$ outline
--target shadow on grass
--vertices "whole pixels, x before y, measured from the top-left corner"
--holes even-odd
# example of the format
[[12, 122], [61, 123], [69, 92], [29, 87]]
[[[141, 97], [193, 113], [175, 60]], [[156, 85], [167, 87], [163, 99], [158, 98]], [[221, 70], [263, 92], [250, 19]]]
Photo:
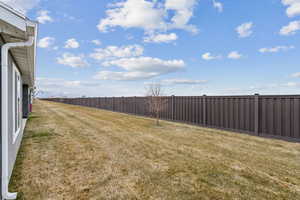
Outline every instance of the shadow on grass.
[[[25, 198], [23, 192], [19, 190], [20, 185], [20, 181], [24, 176], [23, 171], [25, 166], [24, 165], [24, 161], [26, 157], [26, 154], [28, 157], [28, 146], [31, 146], [30, 142], [37, 143], [43, 145], [55, 136], [54, 130], [50, 129], [51, 130], [26, 130], [23, 138], [21, 147], [18, 154], [14, 168], [13, 173], [9, 187], [10, 191], [15, 192], [13, 191], [18, 191], [18, 193], [17, 200], [25, 200]], [[40, 118], [37, 116], [31, 116], [31, 119], [38, 118]]]
[[27, 122], [33, 121], [32, 120], [40, 118], [40, 116], [32, 114], [28, 117]]
[[51, 137], [55, 135], [56, 134], [52, 131], [27, 131], [26, 136], [25, 134], [24, 139], [31, 139], [38, 138]]

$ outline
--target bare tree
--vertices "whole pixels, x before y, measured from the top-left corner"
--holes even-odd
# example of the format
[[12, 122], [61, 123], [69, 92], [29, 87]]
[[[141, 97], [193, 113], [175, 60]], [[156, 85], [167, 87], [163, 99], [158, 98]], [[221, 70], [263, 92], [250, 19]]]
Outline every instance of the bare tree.
[[37, 89], [37, 87], [34, 87], [32, 91], [32, 95], [33, 99], [39, 98], [38, 97], [38, 96], [43, 94], [44, 92], [41, 90]]
[[156, 120], [156, 125], [159, 126], [159, 120], [161, 112], [164, 110], [167, 102], [166, 101], [162, 96], [163, 96], [163, 92], [162, 85], [159, 83], [150, 83], [146, 88], [146, 102], [148, 106], [150, 113], [151, 113], [155, 116]]

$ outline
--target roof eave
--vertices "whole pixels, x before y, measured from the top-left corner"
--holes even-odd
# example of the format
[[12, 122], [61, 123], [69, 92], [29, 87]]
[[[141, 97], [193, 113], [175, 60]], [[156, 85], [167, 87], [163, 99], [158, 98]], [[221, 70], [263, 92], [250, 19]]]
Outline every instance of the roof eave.
[[[23, 63], [17, 63], [20, 67], [22, 69], [27, 71], [25, 79], [27, 84], [31, 87], [34, 87], [35, 77], [36, 54], [37, 39], [37, 35], [38, 23], [30, 20], [23, 15], [17, 11], [6, 5], [0, 2], [0, 21], [4, 21], [5, 26], [0, 27], [0, 32], [13, 37], [16, 37], [16, 40], [22, 40], [26, 41], [30, 36], [35, 38], [33, 46], [24, 48], [24, 52], [26, 52], [27, 58], [27, 64]], [[5, 42], [16, 42], [12, 40], [10, 40]], [[12, 54], [14, 56], [14, 50], [11, 50]]]

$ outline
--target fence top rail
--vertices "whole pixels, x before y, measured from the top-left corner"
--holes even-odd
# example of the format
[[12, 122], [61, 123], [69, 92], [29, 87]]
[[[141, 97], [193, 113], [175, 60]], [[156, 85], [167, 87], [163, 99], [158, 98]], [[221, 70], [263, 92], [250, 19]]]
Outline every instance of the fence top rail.
[[260, 95], [260, 97], [267, 98], [300, 98], [300, 95]]
[[[70, 100], [75, 100], [82, 99], [80, 100], [89, 99], [118, 99], [125, 98], [129, 99], [136, 98], [145, 98], [148, 96], [129, 96], [127, 97], [77, 97], [71, 98], [67, 97], [61, 98], [57, 97], [53, 98], [41, 98], [39, 99], [46, 100], [53, 100], [58, 99], [63, 100], [61, 99]], [[177, 96], [171, 95], [173, 96], [161, 96], [161, 98], [169, 98], [173, 97], [180, 98], [218, 98], [252, 98], [257, 95], [242, 95], [222, 96], [204, 96], [206, 95], [200, 96]], [[300, 95], [258, 95], [261, 98], [300, 98]]]

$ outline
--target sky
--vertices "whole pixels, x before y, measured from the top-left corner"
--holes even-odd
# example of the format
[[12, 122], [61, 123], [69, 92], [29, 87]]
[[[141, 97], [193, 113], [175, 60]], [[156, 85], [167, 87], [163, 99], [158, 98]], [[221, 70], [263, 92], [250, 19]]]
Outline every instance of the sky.
[[154, 82], [159, 82], [163, 85], [165, 95], [251, 95], [256, 93], [263, 94], [299, 94], [300, 90], [300, 22], [300, 0], [246, 0], [240, 1], [224, 0], [90, 0], [1, 0], [26, 14], [29, 18], [39, 22], [39, 38], [38, 42], [36, 83], [41, 97], [120, 96], [144, 96], [147, 85]]

